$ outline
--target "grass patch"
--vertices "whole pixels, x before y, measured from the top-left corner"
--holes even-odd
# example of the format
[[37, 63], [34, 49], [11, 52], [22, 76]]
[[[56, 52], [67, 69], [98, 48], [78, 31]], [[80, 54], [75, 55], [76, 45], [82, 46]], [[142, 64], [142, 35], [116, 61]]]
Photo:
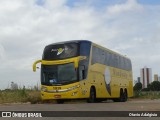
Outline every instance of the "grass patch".
[[160, 99], [160, 91], [134, 91], [134, 98], [138, 98], [149, 99]]
[[30, 92], [29, 91], [27, 96], [28, 102], [32, 103], [30, 104], [42, 103], [40, 91], [31, 91]]
[[[36, 90], [21, 89], [15, 90], [5, 89], [7, 90], [0, 90], [0, 104], [9, 103], [25, 103], [30, 102], [32, 104], [42, 103], [45, 102], [41, 100], [41, 95], [40, 91]], [[134, 96], [133, 98], [151, 99], [160, 99], [160, 91], [134, 91]]]
[[0, 104], [7, 103], [22, 103], [31, 102], [33, 104], [38, 103], [42, 102], [41, 101], [40, 91], [32, 90], [21, 89], [15, 90], [8, 90], [10, 89], [6, 90], [0, 91]]

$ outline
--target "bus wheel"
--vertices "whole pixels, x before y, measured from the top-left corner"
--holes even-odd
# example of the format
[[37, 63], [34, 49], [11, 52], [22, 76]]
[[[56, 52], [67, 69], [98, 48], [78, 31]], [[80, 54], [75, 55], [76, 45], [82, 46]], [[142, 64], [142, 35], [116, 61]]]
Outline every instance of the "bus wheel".
[[124, 102], [126, 102], [128, 98], [127, 91], [126, 89], [124, 92]]
[[90, 92], [90, 96], [88, 100], [86, 101], [89, 103], [95, 103], [96, 101], [96, 93], [94, 88], [92, 87], [91, 86]]
[[123, 90], [120, 90], [120, 93], [119, 102], [124, 102], [124, 95]]
[[120, 90], [120, 94], [119, 98], [114, 98], [113, 101], [116, 102], [124, 102], [124, 95], [123, 90]]
[[57, 99], [59, 100], [56, 100], [58, 104], [63, 104], [64, 102], [65, 101], [61, 99]]

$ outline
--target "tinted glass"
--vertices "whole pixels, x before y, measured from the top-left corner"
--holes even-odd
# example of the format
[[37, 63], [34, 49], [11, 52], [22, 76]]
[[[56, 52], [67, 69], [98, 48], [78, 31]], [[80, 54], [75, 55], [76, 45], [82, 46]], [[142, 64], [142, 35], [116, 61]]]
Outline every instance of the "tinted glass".
[[98, 63], [113, 67], [114, 67], [126, 70], [132, 70], [131, 60], [130, 62], [130, 60], [119, 55], [113, 53], [109, 51], [104, 51], [104, 50], [94, 46], [92, 48], [92, 64]]
[[41, 83], [44, 85], [56, 85], [67, 84], [72, 83], [78, 81], [77, 78], [77, 71], [74, 67], [74, 64], [72, 63], [68, 63], [70, 64], [56, 65], [42, 65], [41, 78]]
[[45, 60], [58, 60], [65, 59], [73, 57], [78, 56], [78, 44], [74, 43], [67, 43], [67, 44], [51, 45], [49, 45], [45, 47], [42, 59]]
[[91, 42], [80, 42], [80, 56], [86, 56], [86, 59], [85, 60], [81, 60], [79, 63], [79, 67], [84, 67], [84, 71], [80, 71], [82, 70], [80, 69], [79, 68], [79, 72], [80, 78], [78, 79], [82, 80], [81, 72], [82, 73], [83, 72], [84, 75], [83, 79], [86, 79], [88, 71], [89, 59], [90, 56]]

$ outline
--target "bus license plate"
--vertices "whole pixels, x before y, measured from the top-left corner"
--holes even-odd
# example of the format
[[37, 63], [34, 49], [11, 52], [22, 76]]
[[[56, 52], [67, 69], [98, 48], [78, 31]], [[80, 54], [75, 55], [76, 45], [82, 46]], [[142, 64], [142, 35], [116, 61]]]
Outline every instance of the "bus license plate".
[[61, 98], [61, 95], [54, 95], [55, 98]]

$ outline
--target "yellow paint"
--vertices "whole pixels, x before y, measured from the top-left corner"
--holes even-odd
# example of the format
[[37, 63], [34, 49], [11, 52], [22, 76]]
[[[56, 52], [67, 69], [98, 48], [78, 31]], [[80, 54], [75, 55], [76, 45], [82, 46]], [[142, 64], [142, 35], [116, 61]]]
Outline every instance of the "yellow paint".
[[[43, 100], [52, 99], [59, 99], [54, 97], [57, 95], [60, 95], [61, 97], [61, 99], [74, 99], [79, 98], [80, 95], [81, 97], [80, 88], [81, 87], [79, 83], [80, 82], [77, 82], [72, 84], [60, 86], [47, 86], [41, 85], [41, 89], [42, 87], [46, 87], [46, 88], [48, 92], [41, 91], [41, 96]], [[70, 90], [66, 92], [51, 92], [50, 91], [55, 90], [65, 90], [74, 86], [78, 86], [76, 89]], [[73, 95], [71, 94], [76, 93], [78, 94]]]
[[41, 60], [37, 60], [35, 63], [34, 61], [33, 68], [34, 73], [36, 70], [36, 64], [40, 63], [41, 62], [43, 61]]
[[[128, 95], [128, 97], [132, 97], [133, 95], [132, 75], [132, 71], [121, 70], [121, 69], [111, 67], [100, 64], [93, 64], [95, 65], [91, 65], [91, 67], [88, 80], [89, 81], [91, 82], [89, 83], [95, 86], [96, 90], [96, 97], [99, 98], [117, 98], [119, 97], [120, 89], [121, 87], [124, 91], [124, 89], [127, 89]], [[111, 95], [110, 95], [106, 89], [105, 82], [104, 73], [106, 68], [108, 68], [110, 71], [111, 83], [110, 81]], [[88, 85], [90, 86], [92, 85]]]
[[78, 68], [78, 64], [80, 60], [86, 59], [86, 57], [84, 56], [78, 56], [80, 57], [69, 58], [71, 59], [59, 60], [50, 61], [44, 60], [36, 60], [38, 61], [34, 62], [33, 67], [33, 71], [36, 72], [36, 64], [40, 63], [44, 65], [52, 65], [65, 64], [74, 62], [74, 67], [77, 68]]

